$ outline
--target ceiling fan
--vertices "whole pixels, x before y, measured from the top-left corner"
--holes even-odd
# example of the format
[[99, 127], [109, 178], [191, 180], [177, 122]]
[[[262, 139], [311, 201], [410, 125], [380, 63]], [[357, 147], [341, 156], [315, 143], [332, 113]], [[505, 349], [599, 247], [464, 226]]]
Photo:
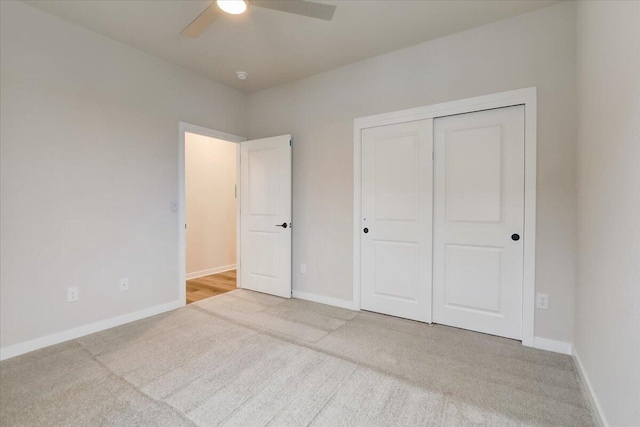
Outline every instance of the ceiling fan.
[[280, 11], [328, 21], [332, 20], [336, 7], [335, 5], [324, 4], [303, 0], [216, 0], [211, 3], [202, 13], [181, 32], [181, 35], [193, 38], [200, 36], [221, 14], [226, 13], [234, 15], [238, 15], [244, 13], [247, 9], [247, 5]]

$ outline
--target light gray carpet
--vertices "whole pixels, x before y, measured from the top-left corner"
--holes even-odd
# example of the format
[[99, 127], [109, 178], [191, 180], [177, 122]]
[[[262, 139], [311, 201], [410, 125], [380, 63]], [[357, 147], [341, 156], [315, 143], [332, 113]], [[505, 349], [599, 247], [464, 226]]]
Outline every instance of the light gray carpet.
[[187, 307], [0, 362], [0, 426], [92, 425], [207, 426], [450, 426], [482, 425], [493, 426], [595, 426], [571, 357], [523, 347], [519, 342], [436, 325], [429, 325], [366, 312], [359, 313], [299, 300], [288, 300], [243, 290], [238, 290], [195, 303]]

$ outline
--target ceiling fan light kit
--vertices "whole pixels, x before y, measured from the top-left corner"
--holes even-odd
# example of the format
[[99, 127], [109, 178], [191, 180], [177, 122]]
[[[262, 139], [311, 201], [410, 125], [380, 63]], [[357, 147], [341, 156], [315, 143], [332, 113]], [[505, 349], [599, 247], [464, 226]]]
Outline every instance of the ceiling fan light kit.
[[216, 2], [218, 7], [223, 11], [230, 14], [234, 15], [238, 15], [244, 13], [247, 9], [247, 3], [243, 0], [217, 0]]
[[335, 5], [326, 4], [303, 0], [217, 0], [211, 2], [208, 7], [185, 28], [181, 33], [183, 36], [193, 38], [199, 37], [223, 12], [234, 15], [239, 15], [245, 13], [249, 5], [281, 12], [328, 21], [332, 20], [336, 9]]

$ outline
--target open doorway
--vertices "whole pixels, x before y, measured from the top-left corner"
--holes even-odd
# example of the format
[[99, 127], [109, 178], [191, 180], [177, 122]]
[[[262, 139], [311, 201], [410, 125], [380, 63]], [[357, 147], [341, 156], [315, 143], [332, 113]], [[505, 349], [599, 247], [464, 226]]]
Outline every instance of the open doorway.
[[189, 132], [185, 132], [185, 189], [186, 239], [186, 304], [231, 291], [236, 289], [237, 241], [236, 236], [237, 214], [237, 143]]
[[[249, 141], [245, 138], [185, 123], [179, 122], [179, 199], [173, 203], [173, 209], [178, 212], [179, 272], [178, 291], [180, 300], [186, 304], [227, 292], [235, 287], [269, 294], [291, 299], [291, 135], [283, 135]], [[226, 219], [235, 217], [235, 223], [219, 220], [210, 222], [208, 227], [202, 228], [201, 222], [213, 215], [204, 209], [190, 207], [191, 193], [205, 182], [209, 184], [219, 178], [200, 177], [193, 174], [187, 163], [187, 154], [203, 164], [197, 167], [207, 170], [215, 167], [215, 161], [206, 161], [208, 156], [191, 152], [191, 141], [199, 141], [208, 145], [217, 141], [235, 149], [235, 182], [231, 173], [225, 185], [227, 197], [232, 189], [235, 206], [235, 215], [226, 212]], [[217, 239], [222, 232], [230, 232], [235, 238], [235, 260], [227, 257], [216, 265], [192, 263], [193, 259], [203, 259], [190, 244], [194, 241], [199, 242], [200, 248], [207, 246], [214, 235]], [[198, 293], [187, 298], [187, 281], [205, 277], [198, 282], [189, 282], [190, 293]], [[231, 168], [234, 162], [228, 158], [223, 166], [218, 165], [218, 169]], [[227, 273], [216, 277], [206, 278], [220, 273]], [[219, 207], [219, 202], [211, 205]], [[226, 246], [228, 255], [230, 246]], [[220, 252], [220, 246], [214, 250]]]
[[231, 291], [239, 287], [236, 271], [240, 263], [239, 258], [239, 196], [238, 192], [239, 174], [239, 145], [245, 138], [185, 123], [180, 123], [180, 191], [179, 210], [181, 267], [180, 294], [183, 301], [188, 304]]

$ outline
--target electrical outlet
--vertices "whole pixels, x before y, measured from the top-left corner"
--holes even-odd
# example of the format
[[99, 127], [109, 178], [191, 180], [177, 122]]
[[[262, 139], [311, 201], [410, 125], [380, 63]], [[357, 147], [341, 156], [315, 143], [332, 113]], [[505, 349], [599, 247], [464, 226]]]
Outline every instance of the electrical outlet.
[[119, 287], [120, 291], [128, 291], [129, 289], [129, 279], [127, 278], [122, 278], [121, 280], [120, 278]]
[[79, 291], [78, 287], [68, 287], [67, 290], [67, 301], [69, 302], [73, 302], [78, 301], [79, 297]]
[[536, 297], [536, 307], [540, 309], [548, 309], [549, 299], [549, 298], [548, 294], [544, 294], [538, 293]]
[[307, 268], [306, 264], [302, 263], [304, 264], [301, 264], [300, 269], [301, 274], [306, 274], [307, 272]]

